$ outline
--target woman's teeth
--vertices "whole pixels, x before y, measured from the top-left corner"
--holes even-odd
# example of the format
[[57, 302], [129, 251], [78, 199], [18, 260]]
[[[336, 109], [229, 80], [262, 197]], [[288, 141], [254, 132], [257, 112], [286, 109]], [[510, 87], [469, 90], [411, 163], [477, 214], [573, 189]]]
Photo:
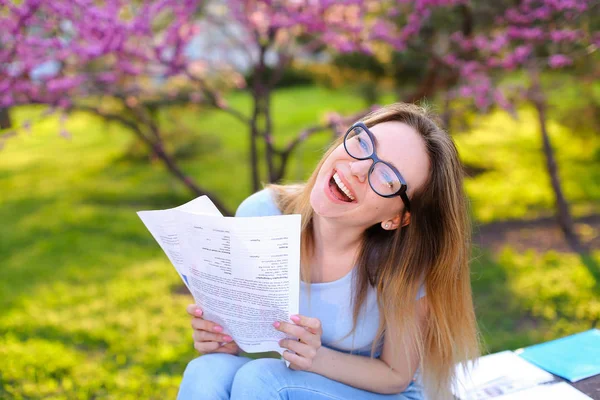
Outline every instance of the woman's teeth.
[[354, 201], [355, 199], [354, 197], [349, 190], [344, 184], [336, 172], [333, 176], [335, 182], [340, 189], [350, 200]]

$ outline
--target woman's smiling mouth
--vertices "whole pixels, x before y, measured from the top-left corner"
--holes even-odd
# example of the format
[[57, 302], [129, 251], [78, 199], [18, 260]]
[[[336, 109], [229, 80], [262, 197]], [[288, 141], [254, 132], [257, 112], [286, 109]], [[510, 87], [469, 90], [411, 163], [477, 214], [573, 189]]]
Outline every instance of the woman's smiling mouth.
[[352, 192], [350, 190], [344, 183], [336, 170], [334, 172], [329, 181], [329, 185], [328, 186], [331, 193], [336, 199], [345, 202], [349, 203], [350, 202], [354, 202], [356, 199]]

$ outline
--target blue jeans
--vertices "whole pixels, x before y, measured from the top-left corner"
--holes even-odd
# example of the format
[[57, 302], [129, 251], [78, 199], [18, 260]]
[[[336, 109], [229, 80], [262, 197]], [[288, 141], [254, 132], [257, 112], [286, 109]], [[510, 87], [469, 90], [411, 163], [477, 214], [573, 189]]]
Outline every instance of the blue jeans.
[[202, 399], [211, 400], [319, 400], [323, 399], [332, 400], [358, 399], [373, 400], [423, 400], [423, 395], [420, 387], [414, 382], [401, 394], [385, 395], [359, 389], [327, 378], [318, 374], [302, 371], [297, 371], [287, 368], [283, 361], [271, 358], [266, 358], [254, 360], [244, 357], [220, 353], [204, 355], [195, 359], [189, 363], [185, 371], [177, 399], [182, 400]]

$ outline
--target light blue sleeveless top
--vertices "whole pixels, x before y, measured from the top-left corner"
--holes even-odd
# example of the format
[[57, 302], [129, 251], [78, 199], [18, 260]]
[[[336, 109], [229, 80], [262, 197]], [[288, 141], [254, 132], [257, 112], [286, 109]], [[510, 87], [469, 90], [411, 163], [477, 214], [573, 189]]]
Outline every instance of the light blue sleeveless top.
[[[348, 335], [353, 325], [352, 313], [353, 287], [352, 283], [355, 268], [345, 276], [332, 282], [310, 284], [310, 296], [307, 283], [301, 282], [300, 293], [300, 314], [320, 319], [323, 329], [322, 342], [325, 346], [353, 354], [370, 355], [371, 347], [376, 336], [380, 318], [377, 302], [377, 296], [375, 288], [369, 287], [363, 308], [360, 312], [357, 321], [356, 329], [352, 335]], [[242, 202], [236, 211], [236, 217], [271, 216], [281, 214], [269, 191], [265, 189], [252, 195]], [[375, 356], [379, 357], [383, 343], [381, 342], [377, 344]], [[420, 298], [425, 295], [423, 286], [416, 297]]]

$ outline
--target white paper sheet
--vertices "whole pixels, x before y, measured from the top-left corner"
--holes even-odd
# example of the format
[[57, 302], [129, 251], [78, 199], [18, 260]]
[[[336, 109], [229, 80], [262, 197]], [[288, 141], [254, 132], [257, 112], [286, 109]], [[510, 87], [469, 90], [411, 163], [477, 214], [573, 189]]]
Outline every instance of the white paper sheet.
[[591, 398], [568, 384], [565, 382], [558, 382], [560, 383], [538, 385], [533, 387], [509, 394], [494, 398], [496, 400], [538, 400], [536, 399], [545, 400], [592, 400]]
[[165, 253], [181, 277], [185, 285], [191, 290], [187, 278], [188, 273], [187, 266], [182, 257], [181, 252], [181, 239], [179, 230], [176, 225], [175, 220], [175, 210], [187, 212], [192, 214], [203, 215], [223, 216], [207, 196], [201, 196], [193, 200], [175, 208], [163, 210], [141, 211], [137, 213], [153, 236]]
[[471, 364], [466, 374], [461, 368], [457, 367], [457, 379], [454, 389], [455, 395], [463, 400], [470, 400], [497, 399], [499, 396], [535, 386], [541, 383], [554, 380], [554, 376], [530, 363], [510, 351], [501, 352], [480, 357], [476, 365]]
[[276, 321], [290, 321], [289, 316], [299, 312], [300, 240], [300, 215], [243, 218], [223, 217], [205, 195], [174, 209], [137, 212], [139, 216], [179, 273], [192, 294], [196, 303], [204, 312], [203, 318], [223, 326], [224, 332], [232, 337], [242, 350], [248, 353], [275, 351], [282, 354], [284, 350], [277, 342], [286, 336], [271, 325]]

